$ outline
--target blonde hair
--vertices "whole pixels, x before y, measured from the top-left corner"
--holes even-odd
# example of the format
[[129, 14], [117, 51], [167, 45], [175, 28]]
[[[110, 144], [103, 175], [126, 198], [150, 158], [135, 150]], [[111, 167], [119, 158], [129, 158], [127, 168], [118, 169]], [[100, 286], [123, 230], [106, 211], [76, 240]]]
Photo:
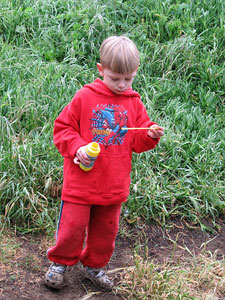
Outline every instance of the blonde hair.
[[103, 67], [107, 67], [113, 72], [121, 74], [129, 74], [133, 72], [138, 68], [140, 61], [139, 51], [134, 43], [128, 38], [124, 36], [111, 36], [104, 40], [100, 48], [100, 62]]

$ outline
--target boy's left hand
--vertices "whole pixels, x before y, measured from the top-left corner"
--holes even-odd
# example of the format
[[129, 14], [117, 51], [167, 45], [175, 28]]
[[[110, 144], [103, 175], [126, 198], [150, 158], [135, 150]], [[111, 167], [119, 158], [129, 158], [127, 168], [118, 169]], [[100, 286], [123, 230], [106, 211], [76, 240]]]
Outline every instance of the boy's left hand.
[[147, 130], [147, 133], [149, 137], [153, 138], [157, 139], [155, 138], [159, 138], [164, 135], [164, 128], [156, 124], [155, 124], [151, 126], [150, 129]]

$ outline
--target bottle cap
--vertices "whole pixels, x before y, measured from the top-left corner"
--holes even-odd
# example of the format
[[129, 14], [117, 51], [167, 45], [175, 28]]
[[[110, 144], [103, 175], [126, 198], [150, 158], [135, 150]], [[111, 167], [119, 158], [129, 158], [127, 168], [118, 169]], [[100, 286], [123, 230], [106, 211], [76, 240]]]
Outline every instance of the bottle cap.
[[89, 144], [87, 148], [87, 154], [93, 157], [99, 156], [98, 155], [100, 152], [100, 147], [98, 143], [94, 142], [93, 142]]

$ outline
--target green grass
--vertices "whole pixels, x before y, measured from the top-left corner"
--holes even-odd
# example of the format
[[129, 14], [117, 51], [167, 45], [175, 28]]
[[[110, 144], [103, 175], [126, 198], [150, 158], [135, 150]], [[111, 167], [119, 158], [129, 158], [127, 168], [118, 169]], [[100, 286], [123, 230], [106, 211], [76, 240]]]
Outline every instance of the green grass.
[[52, 141], [53, 121], [65, 105], [69, 102], [76, 91], [85, 84], [94, 80], [97, 75], [96, 64], [99, 59], [98, 50], [103, 39], [112, 34], [126, 34], [136, 42], [141, 54], [141, 65], [133, 87], [140, 93], [152, 119], [165, 127], [165, 134], [156, 150], [133, 156], [133, 167], [131, 191], [127, 205], [130, 220], [142, 215], [148, 221], [154, 219], [164, 224], [172, 217], [179, 216], [199, 223], [206, 215], [215, 221], [217, 216], [224, 213], [224, 145], [225, 49], [225, 28], [224, 24], [225, 8], [222, 0], [187, 1], [154, 1], [150, 0], [138, 1], [103, 1], [41, 0], [36, 1], [2, 0], [0, 4], [0, 148], [0, 203], [1, 223], [7, 222], [16, 225], [20, 231], [51, 230], [57, 217], [62, 179], [62, 160]]
[[161, 264], [147, 260], [135, 255], [135, 266], [125, 269], [121, 277], [121, 281], [117, 289], [118, 289], [125, 299], [133, 300], [137, 299], [141, 300], [145, 300], [149, 299], [154, 300], [193, 300], [220, 299], [225, 292], [224, 285], [225, 277], [224, 266], [225, 260], [219, 261], [216, 258], [216, 254], [208, 253], [203, 253], [197, 257], [188, 258], [183, 258], [183, 261], [178, 262], [170, 261]]

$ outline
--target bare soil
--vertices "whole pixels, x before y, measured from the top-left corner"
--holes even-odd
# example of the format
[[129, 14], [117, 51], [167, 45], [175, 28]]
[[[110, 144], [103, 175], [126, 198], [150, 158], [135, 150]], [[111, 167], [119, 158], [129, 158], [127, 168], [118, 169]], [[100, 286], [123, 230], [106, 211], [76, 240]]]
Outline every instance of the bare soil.
[[[80, 265], [69, 267], [66, 273], [66, 278], [65, 285], [59, 292], [48, 288], [44, 284], [43, 277], [49, 265], [45, 255], [47, 248], [53, 243], [44, 235], [27, 235], [13, 234], [7, 232], [4, 236], [4, 245], [0, 250], [0, 299], [3, 300], [53, 300], [84, 300], [88, 299], [95, 300], [116, 300], [124, 299], [116, 288], [111, 292], [104, 292], [99, 290], [91, 283], [87, 280], [82, 278], [80, 271]], [[117, 238], [115, 251], [106, 270], [110, 270], [109, 275], [114, 278], [115, 283], [120, 282], [120, 271], [117, 269], [134, 265], [133, 258], [134, 251], [138, 251], [144, 255], [144, 249], [148, 249], [148, 255], [150, 259], [154, 259], [158, 263], [163, 263], [171, 259], [176, 260], [184, 256], [191, 255], [197, 255], [205, 251], [209, 251], [216, 254], [218, 260], [224, 259], [225, 253], [225, 218], [217, 220], [216, 228], [209, 220], [204, 221], [205, 227], [210, 231], [204, 231], [198, 226], [176, 219], [165, 229], [156, 224], [147, 225], [138, 220], [135, 224], [131, 225], [123, 221]]]

